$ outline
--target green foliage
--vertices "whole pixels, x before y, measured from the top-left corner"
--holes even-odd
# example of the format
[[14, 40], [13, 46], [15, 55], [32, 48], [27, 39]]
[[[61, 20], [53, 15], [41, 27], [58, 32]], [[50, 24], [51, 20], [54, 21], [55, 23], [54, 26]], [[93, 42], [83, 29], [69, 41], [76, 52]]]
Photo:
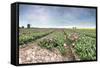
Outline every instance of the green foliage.
[[[96, 35], [95, 30], [91, 30], [87, 29], [89, 30], [83, 29], [77, 29], [73, 31], [72, 29], [64, 29], [64, 31], [60, 30], [62, 31], [56, 31], [46, 30], [42, 29], [44, 30], [37, 29], [33, 29], [29, 28], [31, 29], [27, 29], [23, 28], [25, 29], [20, 29], [19, 32], [19, 44], [22, 45], [35, 40], [43, 37], [50, 34], [50, 38], [49, 36], [48, 39], [41, 39], [38, 43], [38, 45], [47, 49], [52, 50], [53, 48], [57, 48], [63, 56], [64, 54], [65, 56], [66, 50], [64, 47], [64, 43], [66, 43], [68, 45], [72, 45], [72, 43], [75, 43], [75, 51], [79, 56], [81, 60], [95, 60], [96, 58]], [[71, 41], [70, 36], [73, 34], [76, 33], [79, 35], [79, 39], [78, 37], [77, 42], [76, 40], [72, 40]], [[65, 34], [66, 38], [64, 36]]]
[[19, 45], [22, 45], [35, 40], [42, 37], [47, 35], [53, 32], [54, 31], [42, 32], [38, 32], [30, 31], [30, 28], [29, 30], [27, 29], [24, 31], [23, 29], [22, 32], [20, 30], [19, 37]]
[[81, 35], [79, 41], [78, 39], [78, 43], [77, 41], [76, 44], [75, 48], [77, 53], [80, 57], [82, 60], [92, 60], [96, 59], [96, 39], [90, 37], [84, 36], [86, 35]]
[[53, 39], [44, 39], [39, 42], [38, 43], [39, 46], [44, 47], [50, 50], [54, 47], [56, 47], [57, 43], [55, 41], [57, 40]]
[[[76, 29], [76, 31], [74, 31], [75, 32], [79, 35], [79, 39], [75, 42], [75, 51], [79, 56], [81, 60], [95, 60], [96, 58], [96, 34], [94, 28], [93, 30], [89, 29]], [[65, 30], [65, 31], [68, 35], [72, 35], [70, 34], [73, 33], [73, 32], [73, 30], [68, 31], [70, 30]]]
[[61, 42], [57, 40], [59, 39], [56, 38], [54, 39], [44, 39], [37, 44], [42, 47], [43, 47], [52, 51], [53, 48], [57, 48], [60, 52], [63, 56], [64, 54], [65, 56], [66, 50]]
[[96, 39], [90, 36], [85, 35], [88, 33], [84, 34], [86, 33], [80, 33], [80, 37], [78, 41], [77, 41], [75, 45], [76, 45], [75, 48], [77, 53], [82, 60], [95, 60], [96, 58]]
[[63, 56], [66, 55], [66, 48], [65, 50], [64, 46], [60, 45], [56, 47], [58, 48], [58, 49]]

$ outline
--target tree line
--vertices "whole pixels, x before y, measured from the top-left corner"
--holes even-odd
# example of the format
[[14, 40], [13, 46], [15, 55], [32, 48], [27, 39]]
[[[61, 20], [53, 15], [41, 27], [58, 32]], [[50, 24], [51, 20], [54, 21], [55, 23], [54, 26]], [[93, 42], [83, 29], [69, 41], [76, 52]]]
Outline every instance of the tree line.
[[[27, 24], [27, 28], [31, 28], [31, 25], [29, 24]], [[26, 28], [24, 26], [20, 26], [22, 27], [18, 27], [21, 28]]]

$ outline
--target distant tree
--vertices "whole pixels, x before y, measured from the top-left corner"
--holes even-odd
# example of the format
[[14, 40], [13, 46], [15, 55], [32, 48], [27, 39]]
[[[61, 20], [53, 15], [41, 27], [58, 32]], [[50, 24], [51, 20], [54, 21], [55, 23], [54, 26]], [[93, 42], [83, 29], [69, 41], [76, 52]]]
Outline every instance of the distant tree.
[[21, 27], [24, 28], [24, 26]]
[[27, 28], [30, 28], [30, 24], [27, 24]]

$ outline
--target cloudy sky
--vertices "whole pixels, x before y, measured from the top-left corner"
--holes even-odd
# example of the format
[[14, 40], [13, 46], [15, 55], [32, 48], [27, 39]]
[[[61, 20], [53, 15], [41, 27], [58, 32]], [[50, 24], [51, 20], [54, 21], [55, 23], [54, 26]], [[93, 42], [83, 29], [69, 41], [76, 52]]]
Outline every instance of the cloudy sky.
[[80, 28], [95, 28], [96, 20], [96, 10], [92, 8], [83, 8], [67, 7], [62, 7], [52, 6], [54, 7], [50, 6], [46, 6], [34, 5], [25, 5], [23, 4], [19, 6], [19, 26], [25, 26], [26, 28], [27, 24], [31, 24], [32, 27], [45, 28], [66, 28], [75, 27], [73, 26]]

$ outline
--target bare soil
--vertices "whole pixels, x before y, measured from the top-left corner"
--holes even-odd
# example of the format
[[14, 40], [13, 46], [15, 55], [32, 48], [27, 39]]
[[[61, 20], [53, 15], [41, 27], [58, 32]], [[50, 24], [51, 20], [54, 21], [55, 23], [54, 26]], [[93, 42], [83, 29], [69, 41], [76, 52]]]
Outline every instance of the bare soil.
[[35, 63], [39, 63], [43, 62], [41, 63], [49, 62], [53, 62], [66, 61], [75, 61], [75, 57], [72, 52], [69, 46], [66, 47], [66, 49], [67, 51], [65, 56], [62, 56], [60, 52], [55, 48], [54, 50], [53, 48], [53, 51], [48, 50], [44, 48], [42, 48], [35, 43], [32, 43], [28, 44], [24, 44], [27, 46], [23, 48], [19, 48], [19, 64]]

